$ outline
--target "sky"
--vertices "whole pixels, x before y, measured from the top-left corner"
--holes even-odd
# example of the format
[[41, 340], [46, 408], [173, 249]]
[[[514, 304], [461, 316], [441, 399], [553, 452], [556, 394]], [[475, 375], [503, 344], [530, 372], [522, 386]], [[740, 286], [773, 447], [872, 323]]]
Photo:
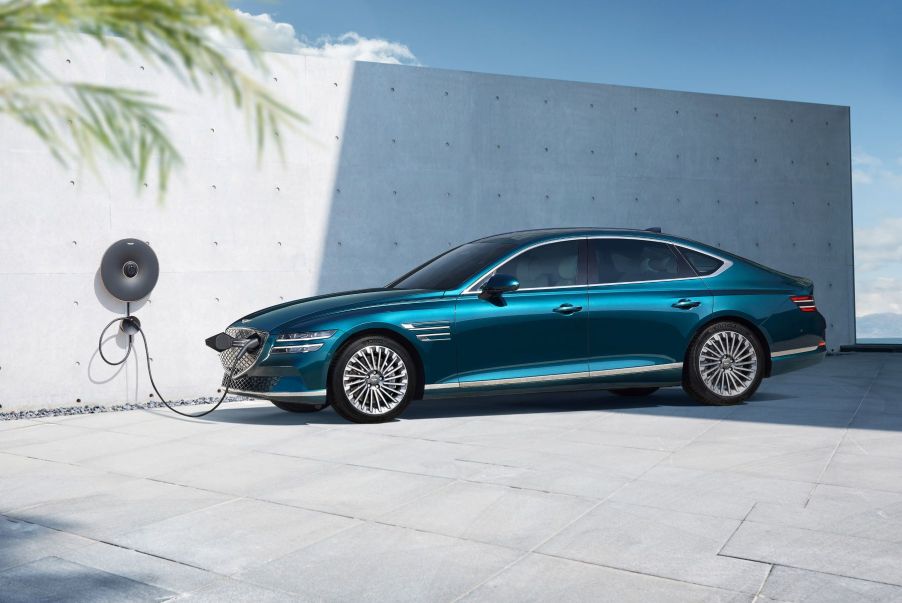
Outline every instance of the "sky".
[[851, 107], [857, 315], [902, 311], [902, 1], [771, 1], [600, 1], [384, 0], [274, 1], [232, 1], [253, 27], [268, 50], [492, 73], [845, 105]]

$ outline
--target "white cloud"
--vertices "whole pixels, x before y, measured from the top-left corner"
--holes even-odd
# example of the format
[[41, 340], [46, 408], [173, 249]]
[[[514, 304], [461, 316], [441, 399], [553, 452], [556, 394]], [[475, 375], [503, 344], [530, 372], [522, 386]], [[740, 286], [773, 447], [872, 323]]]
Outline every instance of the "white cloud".
[[252, 33], [266, 51], [336, 58], [351, 60], [410, 65], [421, 65], [409, 47], [404, 44], [379, 38], [367, 38], [355, 32], [347, 32], [337, 36], [323, 36], [311, 41], [304, 36], [299, 36], [291, 24], [276, 21], [267, 13], [255, 15], [236, 9], [236, 13], [248, 24]]
[[902, 171], [895, 166], [902, 168], [902, 158], [898, 158], [889, 166], [880, 158], [857, 149], [852, 155], [852, 178], [854, 183], [864, 185], [885, 184], [902, 192]]
[[[902, 314], [902, 278], [886, 277], [874, 277], [876, 278], [856, 279], [856, 316], [863, 316], [871, 314], [893, 313]], [[902, 333], [894, 332], [881, 333], [881, 336], [902, 336]]]
[[885, 219], [873, 228], [855, 228], [855, 257], [858, 271], [867, 272], [888, 267], [887, 265], [896, 263], [902, 272], [902, 217]]

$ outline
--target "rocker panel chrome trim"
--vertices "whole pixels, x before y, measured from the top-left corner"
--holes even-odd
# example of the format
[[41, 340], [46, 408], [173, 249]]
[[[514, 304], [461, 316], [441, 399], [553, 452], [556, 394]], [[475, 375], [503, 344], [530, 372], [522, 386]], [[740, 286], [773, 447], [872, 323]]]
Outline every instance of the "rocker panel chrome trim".
[[821, 346], [810, 346], [808, 347], [798, 348], [787, 350], [775, 352], [771, 352], [771, 359], [775, 358], [802, 353], [810, 352], [818, 350]]
[[258, 392], [230, 389], [228, 393], [233, 394], [267, 398], [274, 397], [306, 397], [317, 398], [326, 396], [326, 389], [316, 390], [312, 390], [300, 392]]

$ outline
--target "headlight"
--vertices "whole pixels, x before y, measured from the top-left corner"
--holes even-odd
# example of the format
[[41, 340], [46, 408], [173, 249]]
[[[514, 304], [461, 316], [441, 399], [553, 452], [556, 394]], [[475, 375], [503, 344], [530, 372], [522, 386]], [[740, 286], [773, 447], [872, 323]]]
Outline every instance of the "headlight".
[[324, 343], [302, 343], [328, 339], [336, 333], [336, 330], [322, 330], [307, 332], [287, 333], [279, 335], [271, 350], [270, 354], [282, 354], [305, 353], [316, 351], [322, 347]]
[[315, 344], [308, 344], [288, 346], [274, 346], [271, 350], [272, 355], [273, 354], [307, 353], [315, 351], [321, 348], [323, 344], [321, 343], [317, 343]]
[[288, 333], [279, 335], [276, 342], [277, 344], [284, 343], [289, 343], [301, 341], [307, 341], [327, 339], [335, 334], [337, 330], [324, 330], [320, 331], [305, 332], [293, 333]]

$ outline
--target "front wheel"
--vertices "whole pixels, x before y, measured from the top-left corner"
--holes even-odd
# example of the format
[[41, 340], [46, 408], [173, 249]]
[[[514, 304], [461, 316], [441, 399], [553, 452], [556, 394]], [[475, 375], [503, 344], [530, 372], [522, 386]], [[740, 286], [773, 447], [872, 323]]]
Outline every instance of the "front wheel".
[[687, 365], [684, 371], [683, 388], [696, 401], [711, 405], [731, 405], [741, 403], [753, 395], [762, 381], [764, 368], [764, 350], [756, 334], [742, 324], [730, 322], [720, 322], [706, 328], [694, 340], [687, 355]]
[[333, 368], [330, 382], [332, 405], [336, 412], [350, 421], [360, 423], [376, 423], [389, 421], [400, 415], [409, 404], [416, 389], [417, 375], [413, 358], [403, 346], [391, 339], [380, 336], [364, 336], [352, 342], [341, 351]]

